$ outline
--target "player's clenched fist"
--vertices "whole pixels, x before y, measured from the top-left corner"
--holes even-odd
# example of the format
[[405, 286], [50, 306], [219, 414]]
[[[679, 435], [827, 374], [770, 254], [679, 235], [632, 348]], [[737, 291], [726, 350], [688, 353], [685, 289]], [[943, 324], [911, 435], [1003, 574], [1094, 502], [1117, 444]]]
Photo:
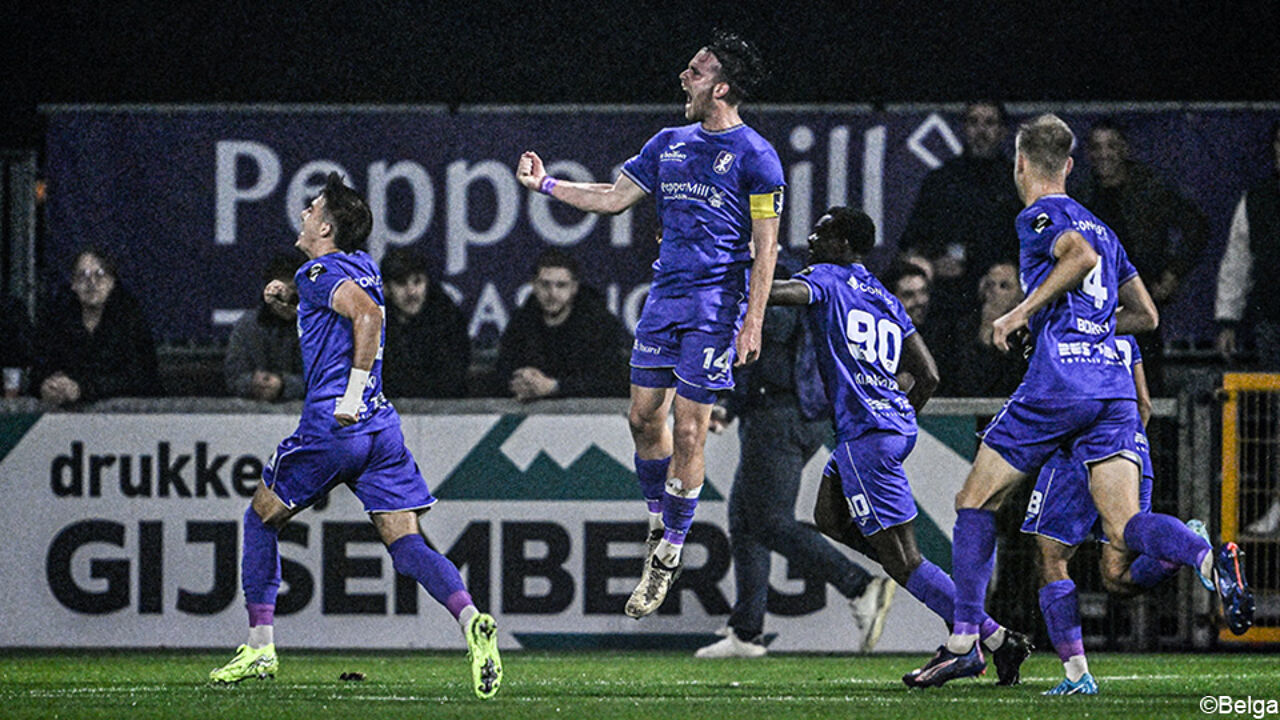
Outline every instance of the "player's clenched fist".
[[546, 173], [540, 157], [532, 151], [526, 151], [520, 157], [517, 168], [517, 179], [523, 186], [531, 190], [539, 190], [540, 184]]

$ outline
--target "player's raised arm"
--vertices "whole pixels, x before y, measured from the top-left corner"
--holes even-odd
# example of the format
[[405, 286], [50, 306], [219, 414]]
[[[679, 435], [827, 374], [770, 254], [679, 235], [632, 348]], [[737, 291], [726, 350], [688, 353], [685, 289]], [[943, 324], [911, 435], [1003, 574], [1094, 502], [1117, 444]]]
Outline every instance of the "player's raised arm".
[[1009, 352], [1009, 336], [1016, 330], [1027, 327], [1030, 316], [1080, 284], [1100, 260], [1099, 255], [1082, 235], [1074, 231], [1066, 231], [1056, 241], [1053, 248], [1055, 260], [1054, 266], [1042, 284], [1010, 311], [993, 322], [993, 345], [1003, 352]]
[[1116, 324], [1115, 335], [1125, 335], [1153, 331], [1159, 324], [1159, 314], [1153, 299], [1148, 292], [1140, 276], [1135, 275], [1118, 288], [1118, 306], [1116, 312]]
[[352, 365], [347, 387], [344, 394], [335, 407], [334, 415], [340, 425], [347, 426], [356, 422], [363, 404], [363, 392], [368, 382], [381, 340], [382, 313], [379, 307], [368, 294], [353, 282], [345, 281], [338, 285], [334, 291], [332, 307], [340, 315], [351, 320], [353, 341]]
[[808, 283], [798, 280], [787, 279], [789, 280], [774, 280], [770, 288], [768, 299], [768, 304], [785, 306], [794, 305], [806, 305], [810, 303], [811, 293]]
[[518, 163], [516, 175], [518, 180], [524, 187], [553, 197], [582, 211], [603, 214], [618, 214], [628, 209], [644, 198], [647, 193], [624, 174], [619, 175], [615, 183], [586, 183], [557, 179], [547, 175], [541, 160], [536, 153], [530, 151], [522, 154]]
[[777, 240], [780, 222], [778, 215], [752, 219], [752, 236], [753, 256], [748, 297], [748, 305], [742, 328], [736, 340], [737, 365], [744, 365], [755, 361], [759, 355], [762, 341], [762, 329], [764, 313], [770, 294], [770, 287], [776, 265], [778, 251]]
[[915, 332], [903, 339], [902, 350], [902, 359], [900, 371], [911, 374], [913, 382], [907, 392], [907, 397], [917, 414], [921, 411], [936, 389], [940, 381], [940, 377], [934, 358], [919, 333]]

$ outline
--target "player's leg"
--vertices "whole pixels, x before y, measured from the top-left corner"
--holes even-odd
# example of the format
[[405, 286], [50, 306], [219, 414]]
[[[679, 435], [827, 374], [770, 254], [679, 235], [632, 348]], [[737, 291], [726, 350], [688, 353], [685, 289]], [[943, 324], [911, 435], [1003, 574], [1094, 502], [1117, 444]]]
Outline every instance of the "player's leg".
[[631, 401], [628, 418], [635, 449], [634, 461], [637, 478], [647, 506], [649, 527], [646, 557], [646, 565], [662, 536], [663, 524], [662, 518], [663, 502], [672, 454], [673, 438], [668, 419], [674, 395], [674, 377], [669, 370], [632, 368]]
[[1040, 534], [1037, 538], [1037, 554], [1040, 577], [1039, 604], [1050, 639], [1064, 667], [1065, 679], [1057, 686], [1044, 694], [1097, 694], [1097, 686], [1089, 671], [1082, 640], [1082, 632], [1076, 587], [1068, 572], [1068, 563], [1076, 550], [1076, 546], [1068, 545]]
[[996, 533], [995, 512], [1008, 494], [1027, 474], [1012, 465], [984, 441], [980, 446], [971, 471], [956, 498], [957, 518], [953, 534], [953, 576], [956, 587], [955, 612], [953, 630], [946, 643], [949, 651], [956, 654], [967, 653], [978, 639], [985, 612], [985, 595], [994, 566]]
[[441, 605], [447, 609], [461, 628], [468, 645], [473, 691], [482, 699], [491, 698], [497, 691], [502, 681], [502, 664], [498, 653], [496, 623], [491, 616], [477, 610], [456, 566], [445, 556], [428, 546], [420, 526], [420, 518], [436, 502], [404, 442], [403, 434], [397, 425], [369, 435], [367, 456], [351, 488], [363, 505], [393, 561], [396, 572], [414, 579]]
[[829, 463], [820, 482], [814, 508], [814, 524], [823, 535], [860, 553], [876, 563], [880, 562], [877, 552], [859, 530], [851, 515], [848, 501], [844, 494], [838, 468]]
[[674, 404], [673, 455], [663, 503], [663, 535], [644, 574], [625, 607], [626, 614], [637, 619], [652, 613], [660, 606], [679, 574], [684, 540], [692, 524], [705, 473], [704, 446], [709, 425], [714, 394], [708, 393], [692, 399], [680, 390], [686, 387], [682, 384], [677, 391]]
[[250, 505], [243, 514], [241, 580], [249, 623], [248, 638], [229, 663], [210, 672], [211, 681], [222, 683], [234, 683], [252, 677], [263, 678], [275, 676], [279, 665], [274, 643], [274, 613], [281, 575], [277, 533], [293, 516], [322, 495], [330, 477], [309, 471], [324, 454], [323, 450], [308, 446], [296, 437], [289, 437], [281, 443], [265, 468]]

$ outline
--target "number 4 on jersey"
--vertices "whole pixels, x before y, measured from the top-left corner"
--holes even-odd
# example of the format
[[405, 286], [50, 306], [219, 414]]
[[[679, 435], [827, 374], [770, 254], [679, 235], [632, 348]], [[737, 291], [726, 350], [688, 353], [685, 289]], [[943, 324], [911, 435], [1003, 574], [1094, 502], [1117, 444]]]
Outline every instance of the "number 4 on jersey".
[[1103, 308], [1108, 298], [1109, 293], [1102, 280], [1102, 259], [1100, 258], [1094, 267], [1085, 278], [1083, 282], [1082, 291], [1093, 299], [1095, 308], [1099, 309]]

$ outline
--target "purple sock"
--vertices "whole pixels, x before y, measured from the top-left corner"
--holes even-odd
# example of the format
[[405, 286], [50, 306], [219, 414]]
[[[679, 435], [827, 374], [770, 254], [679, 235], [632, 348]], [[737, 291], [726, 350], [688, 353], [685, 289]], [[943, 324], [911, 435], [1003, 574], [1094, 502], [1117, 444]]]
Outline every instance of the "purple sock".
[[272, 624], [275, 605], [281, 579], [281, 569], [278, 548], [278, 533], [276, 529], [266, 526], [250, 506], [243, 515], [243, 537], [241, 575], [242, 585], [249, 617], [250, 627]]
[[982, 623], [987, 617], [985, 611], [985, 600], [986, 590], [994, 567], [996, 534], [994, 512], [975, 509], [960, 509], [958, 513], [953, 535], [953, 579], [956, 587], [953, 633], [957, 635], [980, 634]]
[[663, 505], [664, 540], [674, 545], [682, 545], [685, 537], [691, 527], [698, 501], [698, 497], [683, 497], [668, 491], [665, 495]]
[[[927, 559], [923, 559], [921, 563], [908, 579], [906, 590], [946, 622], [952, 622], [954, 615], [954, 604], [955, 586], [951, 577]], [[1000, 625], [987, 616], [980, 625], [979, 635], [983, 640], [998, 630]]]
[[670, 456], [663, 458], [648, 460], [641, 459], [637, 454], [634, 459], [637, 477], [644, 497], [648, 503], [650, 512], [662, 512], [662, 504], [669, 465], [671, 460]]
[[464, 608], [473, 604], [472, 599], [465, 587], [456, 566], [444, 556], [428, 547], [421, 535], [413, 534], [399, 538], [388, 547], [396, 572], [413, 578], [419, 582], [435, 600], [446, 607], [456, 619]]
[[1081, 625], [1079, 614], [1076, 587], [1071, 579], [1052, 582], [1039, 590], [1039, 604], [1044, 617], [1049, 637], [1064, 664], [1071, 657], [1084, 655]]
[[1133, 583], [1144, 588], [1152, 588], [1175, 574], [1181, 568], [1180, 564], [1143, 555], [1139, 555], [1130, 566], [1130, 575]]
[[1156, 559], [1174, 562], [1198, 569], [1204, 557], [1212, 548], [1182, 522], [1172, 516], [1148, 512], [1142, 512], [1133, 516], [1124, 528], [1124, 541], [1130, 549]]

